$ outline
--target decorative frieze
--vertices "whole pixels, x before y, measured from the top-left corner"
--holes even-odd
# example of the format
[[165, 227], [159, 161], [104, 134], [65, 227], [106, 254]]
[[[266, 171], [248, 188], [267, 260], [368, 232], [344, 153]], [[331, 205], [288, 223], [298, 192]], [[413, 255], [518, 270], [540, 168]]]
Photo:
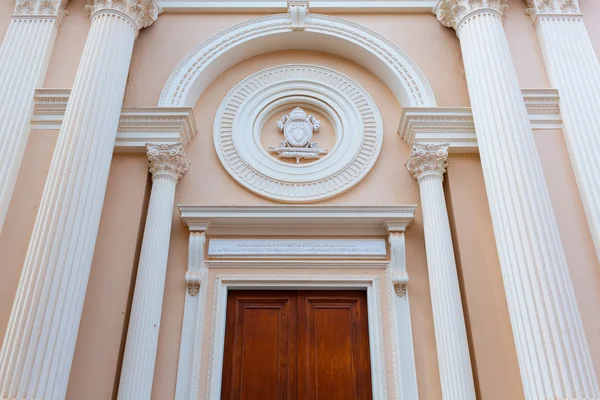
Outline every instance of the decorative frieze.
[[19, 17], [54, 17], [61, 21], [64, 16], [68, 14], [65, 8], [69, 0], [17, 0], [14, 12], [14, 16]]
[[422, 144], [414, 143], [411, 150], [411, 155], [409, 159], [406, 163], [406, 166], [410, 173], [418, 180], [431, 175], [442, 177], [446, 171], [448, 164], [446, 163], [448, 156], [448, 145], [442, 145]]
[[147, 154], [149, 161], [149, 170], [152, 175], [154, 180], [163, 175], [176, 181], [182, 177], [190, 166], [190, 162], [187, 158], [182, 144], [169, 145], [165, 144], [157, 145], [147, 144]]
[[93, 17], [97, 12], [108, 11], [118, 12], [128, 17], [134, 22], [138, 29], [146, 28], [154, 23], [157, 19], [160, 13], [162, 13], [162, 9], [156, 0], [88, 0], [86, 8]]
[[466, 18], [474, 13], [484, 11], [494, 12], [502, 16], [508, 7], [508, 0], [441, 0], [434, 9], [434, 10], [438, 19], [444, 26], [453, 28], [458, 31], [461, 24]]

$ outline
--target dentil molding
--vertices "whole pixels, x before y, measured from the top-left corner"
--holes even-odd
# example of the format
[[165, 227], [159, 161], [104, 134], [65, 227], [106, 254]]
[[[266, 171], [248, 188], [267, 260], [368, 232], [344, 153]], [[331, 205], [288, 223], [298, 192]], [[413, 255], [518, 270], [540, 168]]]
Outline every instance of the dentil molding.
[[158, 177], [163, 176], [176, 180], [180, 179], [187, 171], [190, 165], [190, 162], [185, 153], [183, 144], [176, 144], [172, 145], [164, 144], [159, 145], [149, 144], [147, 146], [147, 156], [149, 160], [149, 171], [152, 175], [154, 180]]
[[86, 10], [88, 10], [92, 17], [99, 12], [118, 12], [130, 18], [138, 29], [146, 28], [155, 22], [162, 11], [162, 9], [156, 0], [87, 0]]
[[406, 167], [416, 180], [420, 180], [425, 177], [432, 175], [442, 177], [446, 171], [448, 154], [448, 144], [439, 145], [414, 143], [412, 147], [409, 160], [406, 163]]
[[16, 3], [13, 17], [56, 17], [60, 22], [65, 15], [68, 14], [65, 8], [69, 0], [17, 0]]
[[466, 18], [479, 12], [493, 12], [502, 17], [505, 11], [508, 7], [508, 0], [440, 0], [438, 4], [435, 6], [434, 11], [438, 19], [444, 26], [454, 28], [458, 33], [461, 24], [466, 20]]
[[[115, 152], [146, 152], [146, 144], [175, 144], [180, 143], [185, 146], [198, 132], [192, 108], [166, 107], [164, 108], [126, 108], [122, 109], [115, 146]], [[70, 89], [37, 89], [34, 98], [34, 109], [31, 124], [31, 129], [38, 130], [60, 130], [70, 93]]]
[[[350, 78], [330, 69], [312, 65], [284, 65], [263, 70], [247, 78], [234, 87], [224, 99], [216, 115], [213, 129], [215, 149], [224, 168], [240, 184], [249, 190], [264, 197], [285, 202], [312, 202], [336, 196], [348, 190], [360, 182], [373, 167], [381, 150], [383, 138], [383, 124], [378, 108], [367, 92]], [[298, 114], [304, 113], [297, 105], [327, 116], [335, 132], [336, 141], [329, 153], [317, 161], [305, 164], [287, 164], [273, 157], [262, 148], [260, 136], [265, 123], [278, 112], [296, 108]]]
[[[411, 145], [416, 142], [426, 144], [449, 144], [449, 151], [456, 153], [478, 152], [478, 146], [472, 112], [470, 108], [416, 108], [404, 108], [402, 114], [398, 132], [407, 144]], [[532, 129], [537, 130], [563, 130], [562, 117], [560, 112], [558, 91], [554, 89], [524, 89], [522, 90]]]

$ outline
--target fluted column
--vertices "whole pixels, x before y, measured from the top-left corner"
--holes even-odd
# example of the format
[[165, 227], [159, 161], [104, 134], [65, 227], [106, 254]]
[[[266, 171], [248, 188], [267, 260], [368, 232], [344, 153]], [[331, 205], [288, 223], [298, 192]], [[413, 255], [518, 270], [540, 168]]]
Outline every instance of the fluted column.
[[68, 0], [17, 0], [15, 10], [0, 50], [0, 233], [6, 216], [29, 135], [35, 89], [42, 86], [60, 22], [65, 13], [64, 8]]
[[423, 216], [424, 230], [436, 343], [443, 400], [476, 400], [466, 329], [448, 215], [442, 183], [447, 164], [448, 146], [413, 144], [410, 158], [405, 165], [419, 183]]
[[183, 145], [178, 145], [149, 145], [147, 154], [150, 162], [150, 171], [152, 175], [152, 187], [135, 288], [122, 369], [118, 397], [122, 400], [149, 400], [151, 396], [160, 325], [167, 267], [175, 193], [177, 182], [190, 166], [183, 150]]
[[149, 25], [156, 19], [160, 9], [154, 0], [105, 0], [98, 0], [88, 7], [91, 13], [91, 25], [55, 149], [26, 257], [20, 281], [0, 355], [0, 399], [61, 399], [65, 397], [96, 239], [133, 47], [139, 29]]
[[484, 176], [519, 363], [526, 398], [531, 400], [552, 399], [600, 399], [600, 394], [576, 301], [567, 263], [540, 161], [502, 23], [506, 0], [441, 0], [437, 7], [437, 17], [444, 25], [455, 28], [460, 40]]
[[598, 257], [600, 258], [600, 181], [598, 174], [600, 167], [600, 65], [582, 18], [577, 0], [526, 0], [529, 7], [528, 12], [531, 16], [536, 27], [551, 84], [559, 90], [561, 111], [564, 123], [564, 134], [584, 207]]

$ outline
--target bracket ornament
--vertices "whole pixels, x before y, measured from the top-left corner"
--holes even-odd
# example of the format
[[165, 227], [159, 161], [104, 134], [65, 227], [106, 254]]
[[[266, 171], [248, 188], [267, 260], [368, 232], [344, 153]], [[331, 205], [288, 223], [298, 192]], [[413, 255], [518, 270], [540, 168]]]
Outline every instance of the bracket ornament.
[[546, 15], [553, 16], [559, 16], [563, 15], [570, 16], [580, 16], [581, 12], [579, 7], [578, 0], [526, 0], [527, 5], [529, 8], [525, 11], [536, 22], [537, 17]]
[[92, 16], [97, 12], [106, 11], [116, 11], [122, 13], [133, 21], [138, 29], [146, 28], [154, 23], [157, 19], [159, 15], [163, 11], [162, 9], [156, 0], [87, 0], [86, 10], [88, 10]]
[[309, 0], [288, 0], [288, 12], [291, 18], [292, 28], [294, 30], [303, 31], [305, 28], [305, 22], [309, 9]]
[[444, 26], [455, 29], [458, 33], [461, 24], [466, 18], [479, 11], [491, 11], [503, 16], [504, 12], [508, 7], [507, 0], [440, 0], [434, 9], [437, 18]]
[[14, 12], [14, 16], [41, 16], [56, 17], [60, 22], [64, 16], [68, 14], [68, 13], [65, 9], [68, 0], [17, 0]]
[[408, 275], [407, 273], [403, 273], [402, 275], [396, 275], [392, 277], [392, 282], [396, 295], [400, 297], [404, 297], [406, 295], [407, 291], [407, 285], [409, 280]]
[[409, 159], [405, 164], [408, 170], [413, 176], [415, 179], [420, 180], [427, 176], [438, 176], [442, 178], [448, 166], [447, 162], [449, 144], [440, 145], [424, 144], [414, 143], [411, 150], [411, 155]]
[[201, 273], [198, 271], [187, 271], [185, 276], [185, 280], [188, 292], [191, 296], [195, 296], [199, 293], [201, 282]]
[[149, 170], [155, 180], [158, 176], [165, 176], [172, 179], [177, 180], [181, 178], [189, 168], [190, 163], [186, 156], [182, 144], [169, 145], [167, 144], [155, 145], [147, 144], [147, 154], [149, 161]]

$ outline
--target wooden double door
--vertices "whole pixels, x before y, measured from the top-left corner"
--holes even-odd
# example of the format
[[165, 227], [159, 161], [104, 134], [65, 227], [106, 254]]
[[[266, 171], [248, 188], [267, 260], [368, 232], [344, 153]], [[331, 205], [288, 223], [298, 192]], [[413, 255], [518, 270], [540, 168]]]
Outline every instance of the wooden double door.
[[372, 399], [372, 394], [366, 292], [362, 291], [230, 291], [228, 297], [222, 387], [222, 399], [268, 400], [273, 399], [314, 399], [335, 400]]

